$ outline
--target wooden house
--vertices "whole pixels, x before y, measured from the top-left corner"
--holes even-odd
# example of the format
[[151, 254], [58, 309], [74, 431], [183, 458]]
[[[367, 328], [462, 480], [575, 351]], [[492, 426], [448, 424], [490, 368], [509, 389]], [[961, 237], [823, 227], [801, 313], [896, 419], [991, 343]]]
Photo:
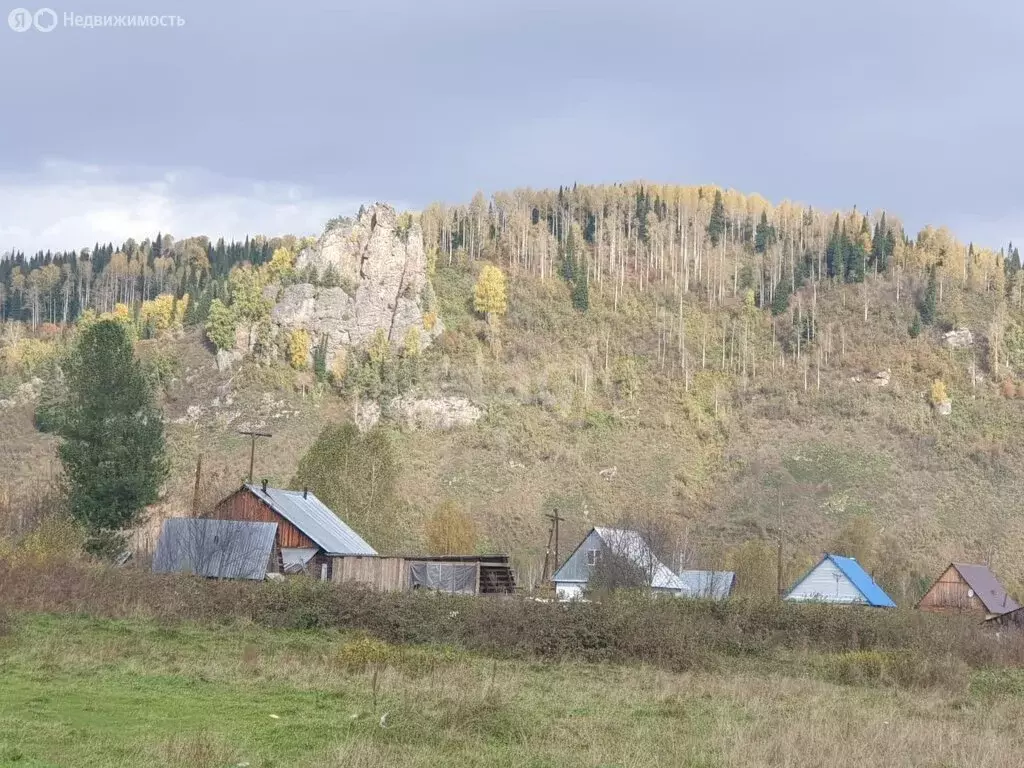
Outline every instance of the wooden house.
[[920, 610], [939, 613], [975, 615], [979, 620], [986, 620], [1015, 611], [1021, 607], [1005, 590], [987, 565], [951, 563], [933, 584], [916, 606]]
[[375, 557], [378, 553], [311, 492], [270, 488], [265, 482], [260, 485], [246, 484], [218, 504], [214, 516], [220, 519], [277, 523], [275, 544], [278, 558], [278, 570], [283, 573], [307, 573], [323, 580], [331, 580], [333, 564], [336, 558], [348, 556]]

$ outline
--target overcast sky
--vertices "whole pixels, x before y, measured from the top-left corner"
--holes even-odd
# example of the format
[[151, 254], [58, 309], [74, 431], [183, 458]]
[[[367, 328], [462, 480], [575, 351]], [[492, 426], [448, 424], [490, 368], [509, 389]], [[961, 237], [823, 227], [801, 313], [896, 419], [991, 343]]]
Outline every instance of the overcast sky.
[[[55, 28], [52, 32], [0, 30], [0, 250], [77, 247], [166, 231], [176, 236], [317, 233], [327, 218], [377, 198], [417, 209], [433, 200], [466, 202], [475, 191], [640, 179], [685, 184], [712, 183], [827, 208], [890, 209], [915, 230], [927, 223], [949, 225], [960, 237], [995, 247], [1024, 238], [1021, 39], [1024, 5], [1017, 0], [890, 0], [849, 3], [786, 1], [428, 0], [75, 0], [73, 6], [50, 0], [56, 15], [180, 14], [185, 26], [161, 28]], [[7, 0], [0, 22], [17, 3]]]

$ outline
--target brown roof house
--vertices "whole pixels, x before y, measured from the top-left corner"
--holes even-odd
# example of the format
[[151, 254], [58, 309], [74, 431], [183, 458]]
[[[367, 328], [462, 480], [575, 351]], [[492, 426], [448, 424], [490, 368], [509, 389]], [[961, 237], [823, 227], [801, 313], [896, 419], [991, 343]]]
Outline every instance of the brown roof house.
[[989, 619], [1016, 610], [1021, 607], [1006, 591], [987, 565], [952, 563], [940, 576], [918, 603], [916, 607], [924, 611], [943, 613], [972, 614], [983, 620]]
[[265, 481], [260, 485], [248, 483], [217, 505], [215, 516], [221, 519], [273, 523], [277, 525], [275, 542], [280, 572], [287, 574], [305, 573], [326, 580], [331, 580], [334, 558], [349, 556], [378, 556], [376, 551], [309, 490], [296, 491], [269, 487]]

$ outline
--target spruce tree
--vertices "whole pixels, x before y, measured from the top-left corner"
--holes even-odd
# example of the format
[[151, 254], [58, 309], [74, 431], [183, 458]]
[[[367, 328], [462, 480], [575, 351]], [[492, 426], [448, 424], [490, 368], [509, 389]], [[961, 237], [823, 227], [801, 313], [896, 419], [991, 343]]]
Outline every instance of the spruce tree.
[[921, 320], [924, 325], [931, 325], [935, 322], [937, 311], [937, 269], [934, 264], [929, 270], [927, 288], [920, 309], [920, 316]]
[[761, 219], [755, 230], [755, 251], [758, 253], [764, 253], [774, 244], [776, 235], [774, 227], [769, 224], [766, 212], [762, 212]]
[[837, 213], [834, 223], [833, 230], [826, 248], [826, 266], [827, 276], [831, 278], [836, 278], [841, 277], [844, 265], [844, 256], [841, 237], [839, 217]]
[[912, 323], [909, 327], [909, 334], [912, 339], [918, 338], [922, 330], [921, 317], [919, 313], [915, 313], [914, 319]]
[[713, 246], [718, 245], [725, 231], [726, 219], [723, 198], [720, 190], [716, 190], [712, 209], [706, 230], [710, 241]]
[[58, 452], [63, 466], [66, 495], [71, 514], [86, 530], [89, 536], [87, 546], [93, 553], [110, 556], [117, 553], [123, 545], [123, 531], [139, 522], [147, 505], [153, 503], [168, 472], [161, 415], [153, 403], [152, 394], [140, 361], [134, 355], [132, 344], [124, 324], [106, 320], [94, 323], [83, 332], [70, 356], [67, 373], [67, 397], [56, 420], [58, 433], [63, 439]]
[[588, 271], [585, 263], [582, 263], [576, 273], [572, 291], [572, 302], [575, 308], [584, 312], [589, 309], [589, 294]]

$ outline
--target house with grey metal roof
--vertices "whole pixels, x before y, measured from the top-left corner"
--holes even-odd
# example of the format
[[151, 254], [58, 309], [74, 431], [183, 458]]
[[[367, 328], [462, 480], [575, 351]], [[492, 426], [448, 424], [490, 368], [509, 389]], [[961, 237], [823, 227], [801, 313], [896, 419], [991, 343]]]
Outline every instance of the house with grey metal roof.
[[277, 524], [276, 544], [280, 555], [280, 571], [287, 573], [306, 573], [325, 580], [330, 579], [333, 558], [348, 556], [374, 556], [378, 554], [367, 542], [309, 490], [289, 490], [270, 487], [265, 482], [261, 484], [248, 483], [218, 504], [215, 516], [225, 519], [272, 522]]
[[590, 588], [601, 582], [601, 586], [629, 588], [646, 587], [659, 594], [688, 595], [692, 589], [658, 559], [643, 536], [636, 531], [603, 527], [594, 527], [552, 577], [558, 598], [565, 600], [580, 598]]
[[274, 555], [277, 527], [276, 523], [194, 518], [172, 518], [164, 521], [155, 552], [152, 569], [156, 573], [187, 573], [211, 578], [263, 580], [269, 570], [275, 571]]

